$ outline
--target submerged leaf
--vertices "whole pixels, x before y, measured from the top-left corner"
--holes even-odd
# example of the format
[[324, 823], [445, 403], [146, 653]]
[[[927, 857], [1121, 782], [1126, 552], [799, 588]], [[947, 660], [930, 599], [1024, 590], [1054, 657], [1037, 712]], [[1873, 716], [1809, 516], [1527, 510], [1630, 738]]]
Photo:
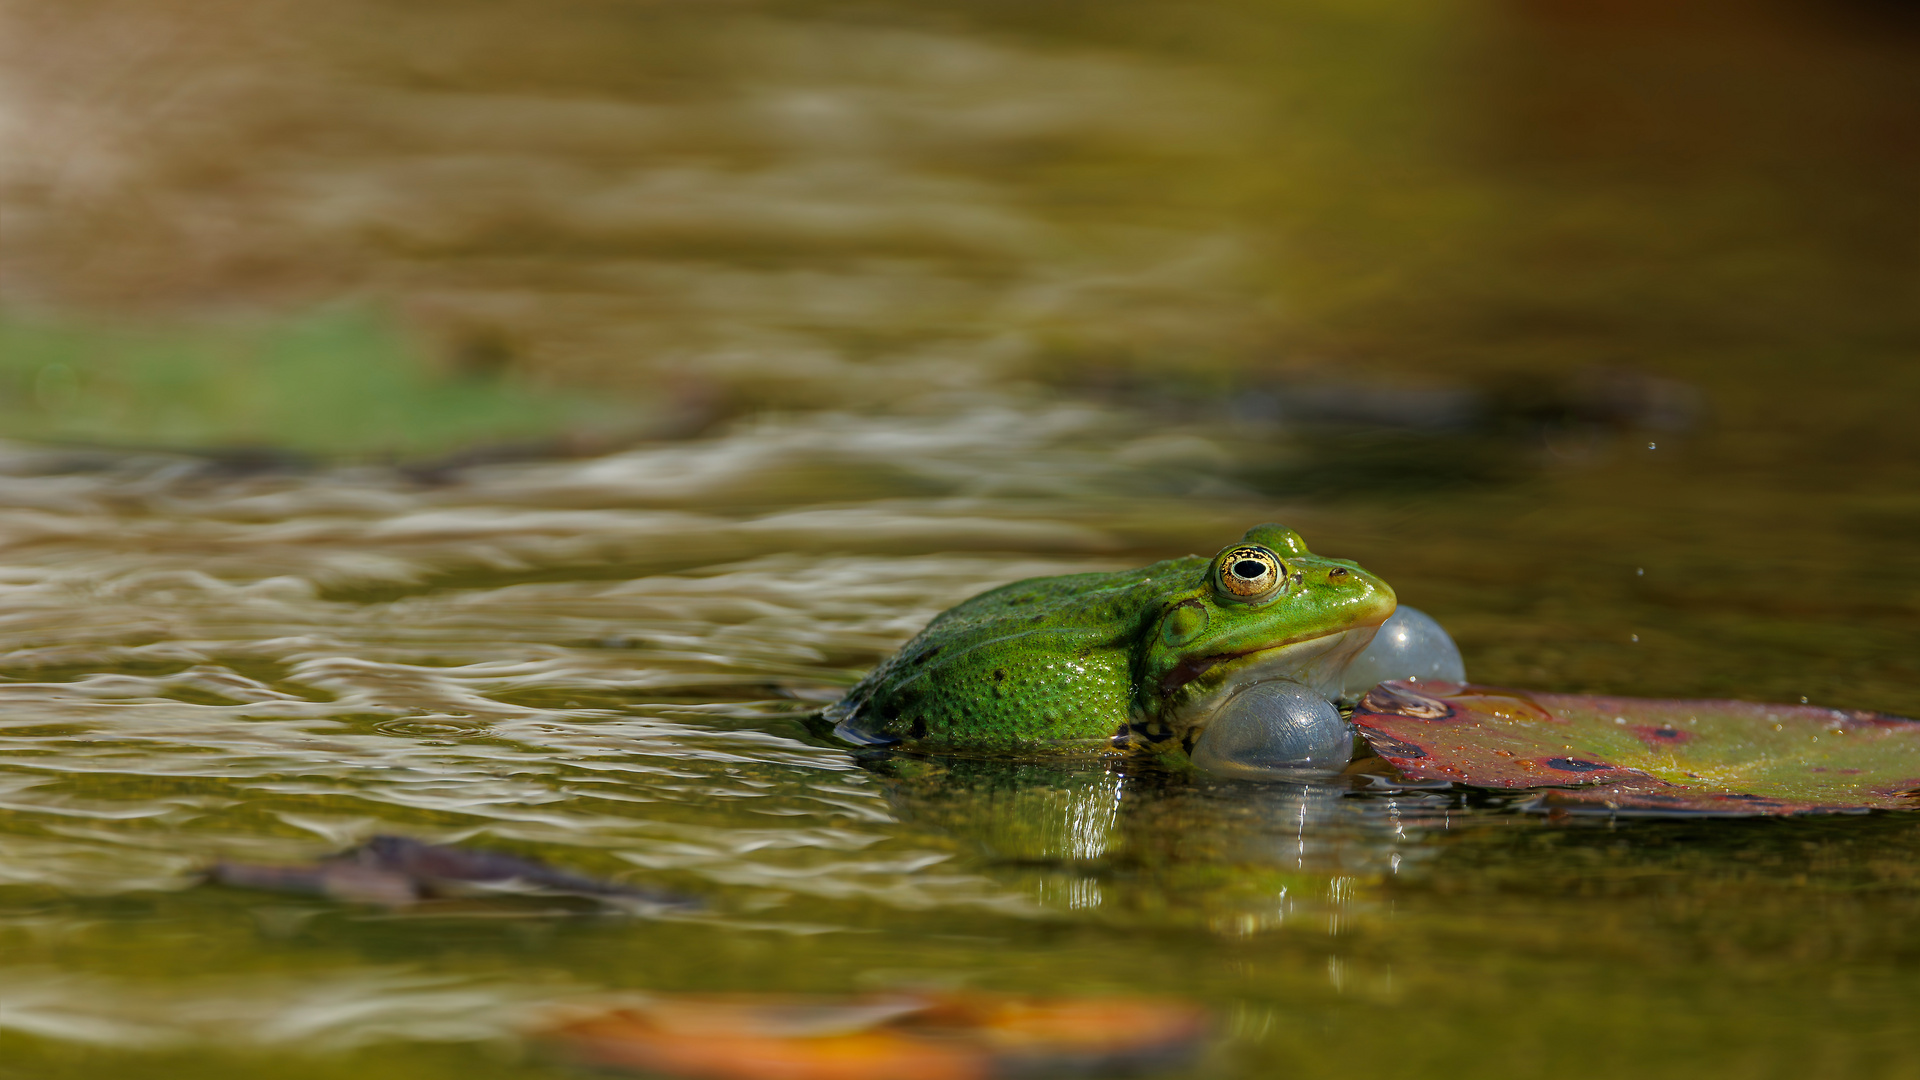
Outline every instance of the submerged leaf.
[[403, 908], [425, 900], [462, 896], [519, 894], [586, 898], [603, 904], [652, 908], [683, 908], [696, 906], [694, 900], [666, 892], [588, 877], [509, 853], [455, 845], [437, 845], [397, 836], [375, 836], [359, 847], [312, 864], [287, 865], [220, 862], [208, 870], [210, 880], [233, 887], [317, 895], [347, 901]]
[[1864, 712], [1722, 700], [1669, 700], [1556, 694], [1437, 682], [1389, 682], [1372, 689], [1351, 718], [1371, 747], [1410, 780], [1441, 780], [1490, 789], [1545, 789], [1533, 805], [1546, 810], [1744, 815], [1920, 809], [1920, 721]]

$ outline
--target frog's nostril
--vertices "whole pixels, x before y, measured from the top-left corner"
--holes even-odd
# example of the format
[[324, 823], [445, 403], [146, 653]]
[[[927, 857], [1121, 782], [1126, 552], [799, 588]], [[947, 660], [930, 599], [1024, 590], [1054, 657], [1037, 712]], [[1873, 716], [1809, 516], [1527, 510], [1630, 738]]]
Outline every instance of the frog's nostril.
[[1334, 568], [1329, 571], [1328, 575], [1329, 581], [1336, 581], [1347, 576], [1349, 571], [1344, 568]]

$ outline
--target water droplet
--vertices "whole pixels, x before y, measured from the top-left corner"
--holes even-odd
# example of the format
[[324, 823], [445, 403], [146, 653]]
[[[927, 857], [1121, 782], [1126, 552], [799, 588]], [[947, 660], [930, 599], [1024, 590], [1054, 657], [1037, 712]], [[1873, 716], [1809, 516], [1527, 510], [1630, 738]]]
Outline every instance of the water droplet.
[[1636, 576], [1644, 576], [1644, 568], [1638, 567], [1636, 569]]
[[461, 739], [486, 737], [490, 732], [489, 725], [483, 721], [444, 715], [433, 715], [390, 719], [373, 724], [373, 729], [383, 735], [405, 738], [438, 739]]
[[1799, 699], [1801, 704], [1808, 704], [1809, 700], [1808, 696], [1802, 695]]
[[1631, 634], [1630, 637], [1632, 642], [1636, 643], [1640, 640], [1638, 634]]
[[1617, 716], [1613, 719], [1616, 724], [1623, 725], [1626, 723], [1626, 718], [1622, 716]]
[[1646, 449], [1653, 450], [1657, 449], [1657, 443], [1653, 442], [1649, 442]]

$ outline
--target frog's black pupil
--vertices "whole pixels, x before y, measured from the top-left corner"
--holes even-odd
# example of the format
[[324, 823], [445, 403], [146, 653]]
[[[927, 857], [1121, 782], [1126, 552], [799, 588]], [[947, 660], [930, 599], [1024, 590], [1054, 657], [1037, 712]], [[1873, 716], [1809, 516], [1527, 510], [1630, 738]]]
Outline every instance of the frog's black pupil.
[[1244, 579], [1257, 579], [1267, 571], [1266, 564], [1253, 560], [1243, 560], [1236, 562], [1233, 568], [1235, 575]]

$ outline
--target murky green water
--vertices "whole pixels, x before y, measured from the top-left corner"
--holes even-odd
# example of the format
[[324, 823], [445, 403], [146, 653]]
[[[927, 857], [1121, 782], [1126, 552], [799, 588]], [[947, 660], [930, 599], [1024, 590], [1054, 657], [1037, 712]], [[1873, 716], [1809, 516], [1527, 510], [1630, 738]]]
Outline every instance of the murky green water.
[[[495, 453], [407, 468], [168, 453], [11, 443], [0, 465], [0, 1077], [539, 1077], [564, 1075], [516, 1037], [552, 1004], [610, 990], [846, 992], [925, 983], [1036, 992], [1184, 994], [1217, 1010], [1221, 1035], [1197, 1077], [1541, 1071], [1910, 1077], [1920, 954], [1920, 818], [1553, 825], [1449, 792], [1358, 798], [1342, 788], [1230, 783], [1104, 764], [859, 761], [808, 738], [800, 721], [947, 605], [1005, 581], [1211, 550], [1259, 520], [1290, 522], [1321, 551], [1357, 558], [1454, 630], [1476, 679], [1544, 689], [1799, 700], [1920, 715], [1920, 441], [1907, 415], [1919, 387], [1911, 42], [1872, 13], [1725, 8], [1673, 24], [1629, 8], [1138, 3], [1090, 6], [530, 5], [43, 5], [8, 3], [0, 296], [18, 318], [260, 324], [344, 295], [389, 311], [461, 394], [601, 394], [625, 411], [601, 450], [556, 460]], [[706, 898], [702, 912], [666, 919], [558, 917], [473, 904], [400, 912], [193, 885], [212, 859], [310, 859], [379, 832], [484, 844]], [[34, 435], [97, 435], [83, 347], [68, 374], [23, 373]], [[214, 405], [190, 429], [260, 437]], [[1659, 376], [1623, 406], [1606, 369]], [[337, 448], [373, 461], [364, 423]]]

